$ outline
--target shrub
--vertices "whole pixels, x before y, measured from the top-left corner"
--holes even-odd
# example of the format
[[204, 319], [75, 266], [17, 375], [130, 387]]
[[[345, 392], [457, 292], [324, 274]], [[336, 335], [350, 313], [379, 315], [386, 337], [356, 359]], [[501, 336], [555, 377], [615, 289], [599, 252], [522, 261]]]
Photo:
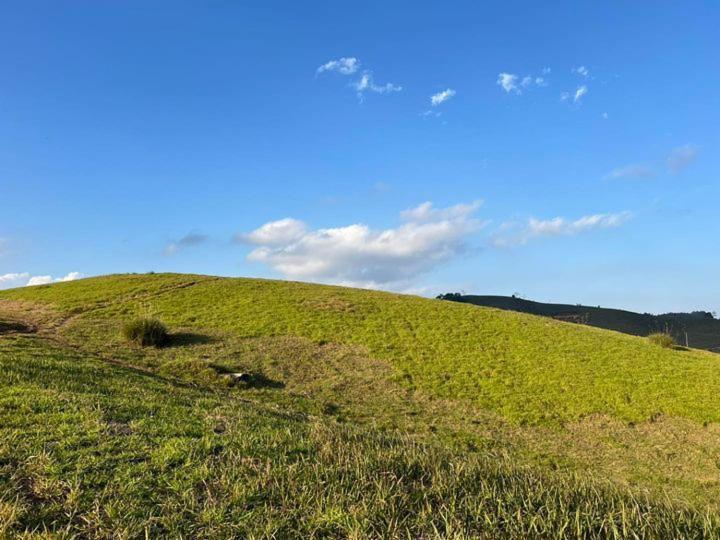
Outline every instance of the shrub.
[[168, 332], [164, 324], [160, 321], [156, 319], [148, 317], [140, 317], [127, 322], [123, 325], [122, 334], [127, 340], [142, 346], [159, 346], [168, 341]]
[[674, 338], [669, 332], [655, 332], [648, 335], [648, 340], [652, 343], [661, 347], [666, 348], [672, 348], [677, 344]]

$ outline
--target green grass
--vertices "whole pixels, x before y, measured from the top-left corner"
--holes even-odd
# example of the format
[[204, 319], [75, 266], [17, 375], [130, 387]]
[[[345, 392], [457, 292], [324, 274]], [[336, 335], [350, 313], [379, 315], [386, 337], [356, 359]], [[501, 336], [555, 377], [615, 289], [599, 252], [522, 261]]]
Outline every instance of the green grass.
[[[375, 537], [441, 537], [577, 535], [596, 537], [639, 531], [638, 536], [701, 536], [716, 531], [715, 503], [720, 497], [720, 427], [720, 357], [710, 353], [659, 348], [644, 339], [521, 314], [395, 294], [276, 281], [176, 275], [121, 275], [0, 292], [0, 319], [11, 332], [0, 332], [0, 522], [7, 533], [48, 529], [88, 536], [117, 536], [252, 537]], [[171, 330], [165, 348], [130, 347], [119, 333], [123, 323], [149, 310]], [[253, 384], [232, 386], [229, 372], [251, 372]]]
[[705, 537], [720, 532], [714, 516], [653, 502], [596, 484], [524, 470], [480, 455], [461, 455], [411, 438], [347, 426], [204, 389], [194, 388], [84, 355], [36, 337], [0, 337], [0, 535], [7, 537], [30, 532], [49, 532], [59, 538], [166, 538], [349, 538], [592, 537], [625, 536], [630, 530], [642, 537]]

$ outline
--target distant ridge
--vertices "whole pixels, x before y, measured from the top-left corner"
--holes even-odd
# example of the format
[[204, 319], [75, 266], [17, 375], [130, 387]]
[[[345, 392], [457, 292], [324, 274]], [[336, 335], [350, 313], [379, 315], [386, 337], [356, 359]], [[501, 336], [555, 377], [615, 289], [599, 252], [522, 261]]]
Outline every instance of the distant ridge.
[[514, 296], [464, 295], [457, 293], [449, 293], [437, 297], [447, 300], [549, 317], [559, 320], [587, 325], [639, 336], [644, 336], [657, 331], [669, 331], [681, 345], [720, 353], [720, 321], [708, 312], [700, 311], [689, 313], [668, 313], [659, 315], [643, 314], [617, 309], [578, 305], [545, 303], [528, 300]]

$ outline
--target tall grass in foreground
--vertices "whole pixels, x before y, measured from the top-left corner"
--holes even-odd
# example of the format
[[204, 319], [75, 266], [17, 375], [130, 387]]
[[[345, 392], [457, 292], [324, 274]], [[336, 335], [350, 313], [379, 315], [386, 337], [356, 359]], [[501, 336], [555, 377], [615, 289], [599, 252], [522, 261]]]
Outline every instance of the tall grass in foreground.
[[[127, 538], [267, 538], [290, 539], [325, 538], [459, 539], [478, 538], [518, 539], [545, 538], [717, 538], [720, 533], [717, 518], [652, 502], [571, 478], [552, 478], [476, 457], [451, 456], [440, 449], [422, 445], [404, 437], [370, 434], [352, 429], [315, 425], [303, 442], [307, 449], [272, 458], [229, 452], [207, 457], [196, 449], [194, 456], [179, 460], [174, 469], [163, 473], [164, 485], [146, 493], [146, 498], [105, 500], [103, 491], [63, 494], [60, 489], [47, 500], [28, 501], [24, 517], [4, 533], [47, 529], [60, 533], [58, 537]], [[70, 497], [89, 504], [77, 514], [73, 512]], [[269, 444], [281, 441], [265, 434]]]

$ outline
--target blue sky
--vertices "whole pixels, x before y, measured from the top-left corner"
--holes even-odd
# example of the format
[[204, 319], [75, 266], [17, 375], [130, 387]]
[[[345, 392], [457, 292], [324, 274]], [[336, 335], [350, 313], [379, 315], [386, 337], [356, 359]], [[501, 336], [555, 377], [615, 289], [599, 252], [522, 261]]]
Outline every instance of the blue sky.
[[720, 310], [718, 203], [720, 199], [720, 72], [718, 63], [720, 6], [714, 2], [361, 2], [214, 2], [3, 2], [0, 14], [0, 288], [115, 272], [170, 271], [283, 278], [356, 285], [427, 294], [460, 290], [481, 294], [519, 294], [534, 299], [620, 307], [653, 312], [694, 309]]

